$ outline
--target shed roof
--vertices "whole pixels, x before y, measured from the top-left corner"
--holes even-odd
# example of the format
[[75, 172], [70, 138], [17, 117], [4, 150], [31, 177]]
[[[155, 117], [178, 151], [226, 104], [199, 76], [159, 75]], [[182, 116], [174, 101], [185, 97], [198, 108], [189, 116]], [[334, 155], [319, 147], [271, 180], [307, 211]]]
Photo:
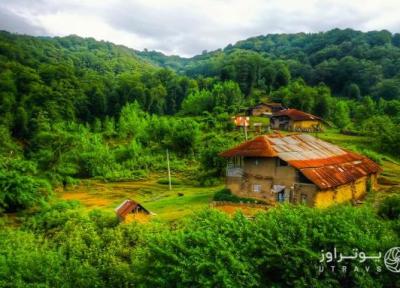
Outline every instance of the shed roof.
[[146, 214], [150, 214], [150, 212], [137, 202], [133, 200], [127, 199], [129, 200], [126, 200], [115, 209], [116, 214], [120, 217], [123, 218], [125, 218], [127, 214], [131, 213], [133, 211], [137, 208], [142, 211], [146, 213]]
[[295, 121], [314, 120], [323, 120], [319, 117], [314, 115], [295, 109], [284, 109], [274, 113], [272, 117], [286, 116]]
[[351, 152], [345, 150], [337, 146], [319, 139], [307, 134], [295, 134], [289, 135], [274, 134], [270, 135], [264, 135], [243, 143], [231, 149], [221, 153], [220, 156], [225, 157], [241, 156], [250, 157], [278, 157], [287, 162], [292, 166], [300, 170], [302, 174], [315, 184], [321, 189], [331, 188], [348, 183], [367, 175], [379, 172], [380, 168], [376, 163], [364, 156]]

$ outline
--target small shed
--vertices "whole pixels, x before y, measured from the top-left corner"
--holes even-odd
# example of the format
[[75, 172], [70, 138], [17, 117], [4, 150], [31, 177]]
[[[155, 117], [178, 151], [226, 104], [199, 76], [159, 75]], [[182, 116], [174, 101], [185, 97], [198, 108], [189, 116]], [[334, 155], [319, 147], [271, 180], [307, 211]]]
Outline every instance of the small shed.
[[124, 220], [126, 216], [130, 213], [141, 213], [149, 215], [152, 214], [152, 213], [145, 208], [139, 203], [133, 200], [127, 199], [129, 200], [126, 200], [115, 209], [115, 211], [118, 217], [122, 220]]

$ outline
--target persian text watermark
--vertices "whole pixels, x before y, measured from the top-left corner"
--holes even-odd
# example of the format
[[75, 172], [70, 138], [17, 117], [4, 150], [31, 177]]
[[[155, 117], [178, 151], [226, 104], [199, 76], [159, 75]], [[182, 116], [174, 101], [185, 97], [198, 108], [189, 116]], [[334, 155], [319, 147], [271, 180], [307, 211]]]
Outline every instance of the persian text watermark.
[[383, 268], [394, 273], [400, 273], [400, 247], [394, 247], [388, 250], [384, 254], [380, 252], [372, 255], [359, 250], [358, 248], [353, 249], [351, 254], [342, 254], [336, 247], [331, 251], [321, 251], [321, 255], [320, 264], [318, 269], [321, 274], [327, 270], [334, 273], [337, 272], [345, 273], [349, 271], [357, 272], [361, 271], [381, 273]]

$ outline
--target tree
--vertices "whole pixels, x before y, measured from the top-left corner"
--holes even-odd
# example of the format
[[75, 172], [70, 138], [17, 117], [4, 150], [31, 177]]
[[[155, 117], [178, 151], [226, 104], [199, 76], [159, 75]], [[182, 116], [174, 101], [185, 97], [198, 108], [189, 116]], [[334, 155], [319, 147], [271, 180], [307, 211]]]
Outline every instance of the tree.
[[374, 89], [373, 94], [374, 95], [376, 99], [382, 98], [387, 100], [400, 99], [400, 80], [396, 79], [385, 79], [377, 84]]
[[6, 158], [0, 156], [0, 211], [5, 210], [11, 212], [19, 211], [19, 210], [27, 208], [39, 203], [44, 200], [50, 195], [51, 189], [49, 184], [44, 180], [34, 177], [36, 170], [36, 165], [30, 161], [25, 161], [19, 158], [13, 158], [9, 156]]
[[137, 102], [124, 106], [121, 112], [118, 123], [118, 132], [121, 137], [132, 137], [139, 138], [143, 135], [144, 131], [145, 119], [146, 115], [140, 108], [139, 104]]
[[290, 74], [289, 70], [286, 66], [282, 65], [278, 65], [278, 66], [276, 69], [276, 74], [274, 82], [274, 88], [278, 88], [282, 86], [286, 86], [289, 82], [290, 80]]
[[332, 114], [333, 120], [333, 121], [338, 127], [342, 129], [351, 123], [349, 112], [349, 108], [346, 102], [342, 100], [341, 101], [337, 101], [335, 107], [334, 105], [334, 110]]
[[350, 83], [346, 88], [346, 93], [345, 93], [347, 97], [351, 99], [360, 100], [361, 96], [360, 90], [357, 84], [353, 83]]
[[21, 106], [17, 108], [14, 123], [13, 132], [14, 136], [21, 138], [26, 137], [28, 133], [28, 116], [26, 111], [23, 106], [22, 108]]
[[212, 111], [212, 110], [214, 106], [214, 98], [210, 91], [204, 90], [200, 90], [202, 91], [196, 91], [188, 96], [183, 102], [182, 105], [182, 112], [186, 114], [195, 115], [200, 115], [202, 112], [207, 111]]

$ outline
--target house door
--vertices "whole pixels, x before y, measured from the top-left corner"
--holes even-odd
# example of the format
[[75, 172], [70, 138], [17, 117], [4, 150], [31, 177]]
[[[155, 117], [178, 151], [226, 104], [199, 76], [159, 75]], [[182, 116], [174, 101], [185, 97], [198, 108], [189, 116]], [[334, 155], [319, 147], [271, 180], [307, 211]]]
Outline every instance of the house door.
[[285, 199], [284, 194], [284, 190], [280, 191], [282, 192], [277, 193], [277, 198], [278, 202], [284, 202]]

